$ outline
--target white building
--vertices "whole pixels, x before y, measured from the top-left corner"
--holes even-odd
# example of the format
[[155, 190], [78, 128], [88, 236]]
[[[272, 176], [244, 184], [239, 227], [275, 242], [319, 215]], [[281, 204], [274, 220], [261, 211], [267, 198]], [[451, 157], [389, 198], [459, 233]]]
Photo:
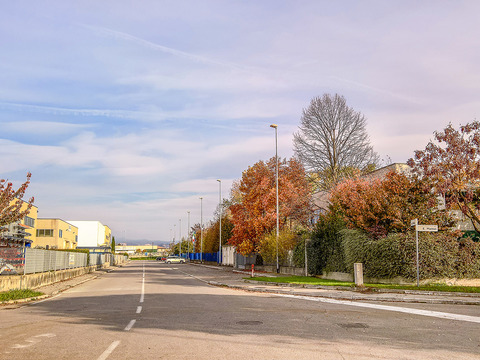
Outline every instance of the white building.
[[98, 247], [108, 245], [110, 245], [109, 240], [111, 233], [109, 233], [109, 228], [98, 221], [81, 221], [69, 220], [67, 222], [77, 227], [78, 229], [78, 240], [77, 247]]

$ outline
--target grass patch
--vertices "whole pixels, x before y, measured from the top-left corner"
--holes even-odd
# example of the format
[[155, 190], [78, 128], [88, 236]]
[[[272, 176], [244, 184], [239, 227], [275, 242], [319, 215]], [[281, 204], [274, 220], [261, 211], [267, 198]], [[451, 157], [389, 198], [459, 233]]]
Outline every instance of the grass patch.
[[[436, 284], [422, 285], [418, 287], [414, 285], [378, 284], [364, 284], [366, 288], [377, 289], [411, 290], [430, 291], [476, 293], [480, 293], [480, 287], [468, 286], [452, 286], [444, 284]], [[278, 277], [261, 277], [247, 278], [245, 279], [258, 281], [295, 284], [302, 284], [326, 286], [340, 286], [353, 287], [356, 285], [352, 282], [348, 282], [332, 280], [301, 276], [282, 276]]]
[[0, 292], [0, 302], [14, 300], [40, 296], [45, 294], [44, 293], [27, 289], [23, 289], [25, 290], [12, 290], [5, 292]]
[[132, 257], [130, 258], [128, 259], [130, 260], [156, 260], [157, 257]]
[[320, 279], [321, 278], [298, 276], [291, 276], [269, 277], [260, 277], [249, 278], [245, 279], [252, 280], [268, 282], [284, 283], [299, 284], [318, 285], [327, 286], [354, 286], [353, 282], [346, 282], [334, 280]]

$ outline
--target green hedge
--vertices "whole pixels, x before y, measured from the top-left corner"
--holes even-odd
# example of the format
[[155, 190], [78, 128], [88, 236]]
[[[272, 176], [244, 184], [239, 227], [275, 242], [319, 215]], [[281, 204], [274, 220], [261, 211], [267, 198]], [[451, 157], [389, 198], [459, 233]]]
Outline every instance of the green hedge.
[[[353, 263], [358, 262], [363, 263], [365, 276], [379, 278], [391, 278], [399, 276], [409, 279], [416, 279], [416, 256], [415, 235], [413, 231], [407, 234], [391, 234], [383, 239], [372, 240], [359, 230], [340, 230], [345, 258], [344, 262], [349, 271], [353, 271]], [[468, 238], [459, 240], [455, 233], [446, 232], [438, 233], [419, 233], [420, 273], [420, 278], [480, 278], [480, 243], [475, 242]]]
[[[314, 229], [311, 234], [311, 238], [307, 245], [307, 252], [309, 261], [308, 266], [309, 273], [315, 275], [321, 275], [325, 272], [347, 272], [344, 256], [344, 250], [342, 246], [342, 237], [340, 231], [345, 228], [344, 222], [340, 218], [329, 216], [321, 216]], [[302, 266], [304, 266], [304, 260], [301, 260]], [[305, 248], [302, 245], [300, 251]]]

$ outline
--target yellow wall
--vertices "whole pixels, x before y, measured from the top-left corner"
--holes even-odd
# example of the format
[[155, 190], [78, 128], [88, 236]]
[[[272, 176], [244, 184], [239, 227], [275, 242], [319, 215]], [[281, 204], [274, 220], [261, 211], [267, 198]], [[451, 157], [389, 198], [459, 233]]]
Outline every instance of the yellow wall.
[[[63, 249], [75, 249], [77, 245], [78, 228], [60, 219], [52, 219], [38, 218], [37, 223], [36, 230], [53, 230], [52, 236], [37, 236], [35, 241], [32, 245], [32, 247], [50, 248]], [[42, 235], [41, 231], [39, 235]]]
[[104, 228], [105, 226], [105, 243], [106, 245], [110, 245], [111, 243], [112, 238], [111, 229], [107, 226], [105, 224]]

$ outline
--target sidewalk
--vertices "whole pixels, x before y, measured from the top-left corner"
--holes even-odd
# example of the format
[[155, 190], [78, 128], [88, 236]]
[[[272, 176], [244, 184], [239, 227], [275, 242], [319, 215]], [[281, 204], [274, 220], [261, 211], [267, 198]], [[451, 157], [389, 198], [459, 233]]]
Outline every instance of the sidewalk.
[[[204, 271], [195, 271], [195, 276], [205, 282], [215, 286], [224, 286], [230, 288], [256, 292], [284, 294], [302, 296], [321, 297], [342, 300], [415, 303], [440, 304], [480, 305], [480, 294], [440, 292], [432, 292], [405, 290], [395, 290], [379, 289], [375, 290], [367, 289], [360, 290], [355, 288], [307, 285], [285, 284], [273, 283], [243, 279], [251, 276], [251, 272], [235, 270], [231, 268], [196, 264], [188, 264], [194, 268], [202, 268]], [[263, 272], [260, 276], [266, 276]], [[275, 276], [275, 274], [266, 274]]]
[[43, 293], [44, 295], [39, 296], [32, 298], [27, 298], [8, 301], [0, 303], [0, 307], [5, 308], [15, 307], [22, 304], [30, 302], [34, 300], [40, 300], [54, 296], [64, 291], [88, 281], [92, 280], [98, 277], [103, 273], [113, 271], [113, 268], [106, 269], [99, 269], [94, 272], [82, 275], [62, 281], [54, 283], [44, 286], [32, 289]]

